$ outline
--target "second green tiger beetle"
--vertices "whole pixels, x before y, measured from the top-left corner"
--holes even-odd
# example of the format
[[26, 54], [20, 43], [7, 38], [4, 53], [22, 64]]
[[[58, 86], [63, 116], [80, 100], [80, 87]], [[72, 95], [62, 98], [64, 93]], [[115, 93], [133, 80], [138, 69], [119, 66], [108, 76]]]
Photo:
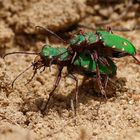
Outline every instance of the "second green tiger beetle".
[[103, 30], [96, 30], [96, 32], [95, 33], [91, 32], [87, 32], [81, 31], [73, 37], [70, 39], [69, 44], [69, 49], [76, 53], [80, 51], [81, 52], [85, 51], [85, 50], [90, 52], [91, 55], [94, 55], [95, 50], [96, 51], [98, 55], [103, 56], [114, 57], [118, 58], [126, 56], [131, 56], [140, 63], [140, 61], [135, 57], [136, 53], [136, 50], [133, 44], [128, 40], [124, 38], [114, 34], [113, 33], [110, 28], [107, 31]]

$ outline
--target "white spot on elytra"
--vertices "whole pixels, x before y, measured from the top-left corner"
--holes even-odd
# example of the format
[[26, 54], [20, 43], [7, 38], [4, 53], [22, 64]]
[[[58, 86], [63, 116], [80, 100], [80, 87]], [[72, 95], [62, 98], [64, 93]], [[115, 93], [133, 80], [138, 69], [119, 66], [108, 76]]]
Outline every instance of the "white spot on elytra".
[[126, 49], [122, 48], [122, 52], [123, 51]]
[[86, 68], [88, 68], [88, 65], [83, 66]]
[[129, 45], [125, 42], [123, 42], [123, 45], [125, 46]]
[[113, 44], [112, 48], [116, 48], [115, 44], [114, 46]]

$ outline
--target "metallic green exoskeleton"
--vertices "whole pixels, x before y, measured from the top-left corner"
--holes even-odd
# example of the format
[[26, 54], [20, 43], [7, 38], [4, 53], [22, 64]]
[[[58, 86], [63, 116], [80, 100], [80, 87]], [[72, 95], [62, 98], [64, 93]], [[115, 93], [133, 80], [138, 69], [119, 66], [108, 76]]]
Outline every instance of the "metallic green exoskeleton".
[[99, 39], [103, 44], [106, 48], [107, 47], [111, 48], [116, 51], [124, 53], [127, 55], [134, 55], [136, 54], [136, 50], [133, 44], [128, 40], [124, 38], [119, 36], [106, 31], [102, 31], [100, 30], [96, 32], [99, 37]]
[[[61, 62], [65, 61], [70, 62], [66, 64], [66, 66], [71, 65], [74, 65], [74, 67], [80, 67], [84, 70], [86, 70], [92, 72], [96, 72], [96, 62], [92, 60], [91, 56], [83, 53], [78, 53], [78, 57], [76, 57], [72, 64], [71, 63], [71, 61], [70, 63], [72, 57], [70, 52], [68, 52], [67, 48], [62, 48], [64, 47], [58, 48], [54, 48], [48, 45], [47, 45], [43, 47], [40, 53], [40, 55], [44, 60], [47, 59], [53, 59], [57, 58], [57, 61]], [[99, 67], [99, 70], [101, 74], [114, 75], [116, 74], [116, 69], [117, 69], [115, 64], [114, 63], [110, 58], [106, 58], [108, 62], [109, 66], [105, 65], [101, 64], [103, 63], [98, 62], [99, 64], [98, 63]], [[53, 62], [52, 63], [53, 65]]]
[[91, 55], [93, 51], [95, 51], [101, 56], [117, 57], [117, 58], [129, 55], [134, 57], [135, 59], [134, 55], [136, 54], [136, 50], [133, 44], [128, 40], [124, 38], [114, 34], [108, 31], [101, 30], [97, 30], [96, 33], [90, 32], [81, 33], [74, 36], [69, 42], [69, 48], [74, 51], [72, 52], [77, 52], [90, 51]]

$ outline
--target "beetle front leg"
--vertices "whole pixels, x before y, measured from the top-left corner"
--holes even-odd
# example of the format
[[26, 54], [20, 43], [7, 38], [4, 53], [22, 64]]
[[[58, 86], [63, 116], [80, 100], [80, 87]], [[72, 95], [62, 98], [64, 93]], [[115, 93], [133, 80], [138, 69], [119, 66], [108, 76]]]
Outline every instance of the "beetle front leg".
[[48, 103], [49, 105], [50, 100], [54, 94], [54, 92], [58, 86], [59, 83], [61, 79], [61, 75], [63, 67], [59, 67], [61, 66], [57, 67], [59, 68], [59, 71], [54, 85], [52, 90], [49, 94], [49, 97], [46, 103], [42, 109], [41, 107], [41, 111], [44, 115], [44, 111], [48, 108]]
[[27, 82], [26, 84], [25, 82], [25, 85], [29, 84], [33, 79], [37, 72], [37, 70], [34, 70], [34, 72], [32, 76]]

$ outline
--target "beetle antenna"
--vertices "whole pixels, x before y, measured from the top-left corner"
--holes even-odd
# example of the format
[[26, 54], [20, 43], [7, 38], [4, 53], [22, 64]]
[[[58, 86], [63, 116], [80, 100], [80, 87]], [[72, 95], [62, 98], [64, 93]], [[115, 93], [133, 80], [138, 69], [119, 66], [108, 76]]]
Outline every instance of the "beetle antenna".
[[67, 42], [55, 33], [47, 28], [45, 28], [41, 26], [35, 26], [35, 29], [40, 28], [44, 30], [57, 38], [63, 42], [65, 43]]
[[3, 56], [3, 60], [6, 56], [10, 55], [15, 54], [27, 54], [34, 55], [38, 55], [40, 53], [30, 52], [10, 52], [12, 53], [8, 53]]
[[28, 67], [17, 76], [16, 77], [12, 82], [12, 85], [11, 83], [12, 87], [13, 88], [15, 81], [23, 74], [30, 69], [33, 65], [31, 65]]

